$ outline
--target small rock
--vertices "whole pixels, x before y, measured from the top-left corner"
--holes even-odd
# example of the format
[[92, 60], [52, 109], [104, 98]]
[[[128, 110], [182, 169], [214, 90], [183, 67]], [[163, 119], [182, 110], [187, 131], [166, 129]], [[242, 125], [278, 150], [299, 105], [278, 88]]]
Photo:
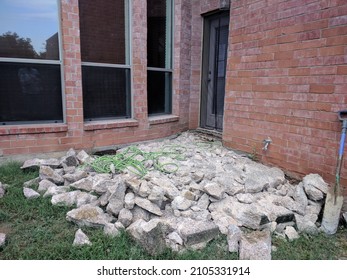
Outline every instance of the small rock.
[[242, 232], [238, 226], [236, 225], [229, 225], [228, 228], [227, 240], [228, 244], [228, 248], [229, 252], [238, 252], [239, 250], [239, 243], [241, 239], [241, 236]]
[[[83, 178], [77, 181], [76, 181], [69, 186], [72, 188], [77, 189], [89, 192], [93, 190], [93, 181], [92, 177], [86, 177], [88, 178]], [[63, 176], [67, 176], [71, 174], [67, 174]]]
[[192, 201], [185, 198], [181, 196], [177, 196], [172, 202], [171, 204], [173, 208], [179, 210], [184, 211], [190, 208], [192, 204]]
[[3, 247], [5, 245], [6, 239], [6, 234], [2, 233], [0, 233], [0, 247]]
[[0, 198], [2, 198], [5, 194], [6, 191], [1, 182], [0, 183]]
[[113, 218], [109, 215], [105, 213], [102, 209], [96, 206], [89, 205], [87, 204], [88, 205], [83, 205], [80, 207], [76, 209], [74, 209], [70, 211], [66, 214], [66, 218], [67, 220], [75, 223], [81, 227], [85, 226], [92, 227], [104, 227], [107, 223], [111, 222]]
[[141, 181], [139, 179], [135, 178], [127, 178], [126, 180], [125, 178], [125, 183], [127, 187], [128, 187], [135, 193], [139, 193], [140, 185], [141, 185]]
[[126, 194], [124, 200], [124, 206], [125, 208], [130, 210], [134, 208], [135, 202], [135, 194], [131, 192], [130, 192]]
[[180, 245], [183, 245], [183, 241], [182, 239], [176, 231], [174, 231], [167, 235], [167, 239], [168, 239], [173, 242]]
[[57, 187], [57, 185], [48, 180], [45, 179], [39, 182], [38, 192], [42, 192], [40, 193], [46, 192], [49, 188], [53, 187]]
[[299, 234], [297, 232], [294, 227], [290, 226], [288, 226], [286, 227], [284, 232], [287, 237], [289, 241], [292, 241], [299, 238]]
[[30, 188], [25, 188], [27, 187], [23, 188], [23, 190], [24, 196], [28, 199], [35, 199], [41, 196], [40, 195], [40, 194], [32, 189]]
[[305, 192], [310, 200], [317, 201], [319, 201], [323, 199], [324, 197], [324, 193], [318, 189], [311, 185], [304, 185]]
[[223, 198], [224, 190], [225, 189], [218, 184], [214, 182], [210, 182], [212, 183], [207, 183], [204, 187], [204, 191], [208, 194], [214, 198], [215, 198], [219, 200]]
[[165, 223], [159, 219], [153, 219], [146, 223], [144, 220], [138, 220], [132, 224], [127, 228], [127, 231], [136, 241], [140, 243], [143, 247], [149, 254], [154, 255], [159, 254], [165, 251], [166, 247], [166, 243], [165, 238], [168, 233], [169, 228]]
[[161, 188], [158, 186], [154, 185], [152, 188], [150, 193], [147, 199], [156, 204], [159, 205], [165, 200], [166, 200], [165, 195], [165, 191]]
[[117, 182], [111, 187], [110, 186], [109, 191], [111, 194], [109, 198], [109, 202], [106, 209], [108, 213], [110, 213], [116, 216], [118, 216], [119, 212], [124, 208], [124, 202], [126, 187], [124, 180], [119, 178]]
[[88, 176], [87, 172], [86, 172], [83, 170], [77, 170], [76, 172], [69, 174], [62, 175], [64, 176], [62, 177], [70, 183], [73, 183], [78, 181], [82, 179], [87, 177]]
[[52, 205], [65, 206], [71, 207], [72, 206], [76, 203], [76, 200], [78, 193], [81, 193], [81, 191], [74, 191], [70, 192], [53, 195], [52, 197], [51, 200]]
[[76, 156], [76, 152], [72, 147], [67, 153], [61, 160], [61, 164], [64, 164], [69, 167], [73, 166], [77, 166], [79, 162]]
[[319, 190], [324, 194], [327, 194], [328, 190], [328, 185], [319, 174], [309, 174], [303, 178], [303, 182], [304, 188], [310, 186], [315, 188]]
[[306, 212], [306, 208], [308, 204], [308, 199], [304, 190], [304, 186], [302, 182], [296, 186], [295, 191], [293, 195], [294, 202], [295, 201], [296, 201], [300, 207], [300, 212], [304, 213]]
[[180, 222], [177, 227], [177, 231], [182, 238], [184, 242], [185, 246], [189, 246], [201, 243], [207, 242], [218, 236], [219, 232], [218, 226], [214, 223], [210, 221], [196, 221], [189, 218], [186, 218]]
[[342, 216], [344, 220], [346, 224], [347, 222], [347, 212], [344, 212], [342, 215]]
[[57, 194], [66, 193], [68, 190], [69, 192], [69, 187], [63, 186], [58, 186], [54, 185], [54, 186], [49, 187], [45, 193], [43, 195], [44, 198], [48, 197], [52, 197], [52, 196]]
[[159, 207], [155, 204], [146, 199], [138, 197], [136, 197], [135, 200], [135, 204], [147, 211], [158, 216], [162, 216], [163, 214]]
[[255, 231], [248, 233], [244, 233], [241, 237], [240, 243], [239, 260], [271, 260], [271, 238], [270, 231], [264, 230], [266, 231]]
[[210, 203], [209, 197], [208, 194], [204, 193], [200, 198], [198, 201], [196, 206], [202, 210], [206, 210], [208, 207]]
[[26, 160], [21, 168], [21, 169], [32, 168], [43, 166], [48, 166], [54, 168], [56, 168], [60, 166], [60, 162], [59, 160], [54, 158], [48, 159], [42, 159], [34, 158], [36, 159], [32, 159]]
[[196, 195], [192, 192], [188, 190], [182, 190], [181, 196], [185, 198], [186, 199], [193, 201], [195, 201], [196, 197]]
[[41, 166], [39, 172], [40, 179], [42, 180], [46, 179], [54, 183], [59, 185], [64, 183], [64, 178], [55, 170], [48, 166]]
[[82, 150], [77, 154], [76, 158], [77, 156], [78, 161], [82, 164], [90, 164], [95, 160], [90, 156], [83, 150]]
[[131, 224], [133, 217], [133, 216], [132, 212], [128, 209], [123, 208], [119, 213], [118, 217], [118, 221], [123, 224], [125, 228], [129, 226]]
[[151, 193], [151, 190], [148, 183], [149, 182], [143, 181], [140, 186], [138, 194], [142, 197], [144, 198], [148, 197]]
[[75, 238], [73, 242], [73, 246], [92, 245], [89, 239], [85, 233], [80, 229], [78, 229], [75, 234]]
[[133, 222], [134, 222], [141, 219], [145, 221], [149, 221], [150, 219], [150, 213], [142, 208], [136, 205], [131, 210], [131, 211], [133, 215]]
[[197, 183], [200, 183], [203, 179], [205, 175], [204, 173], [200, 171], [195, 171], [197, 172], [192, 172], [191, 176], [192, 180], [193, 180]]
[[40, 181], [40, 179], [41, 178], [37, 177], [33, 179], [25, 182], [23, 183], [23, 187], [29, 188], [30, 187], [35, 186], [35, 187], [39, 185]]
[[250, 194], [249, 193], [241, 194], [241, 193], [236, 195], [237, 200], [242, 203], [249, 204], [253, 203], [255, 198]]
[[114, 225], [116, 224], [109, 223], [104, 226], [104, 234], [109, 236], [114, 237], [118, 236], [120, 233], [119, 229]]
[[150, 181], [155, 185], [159, 186], [161, 188], [165, 191], [165, 196], [171, 200], [173, 200], [176, 196], [180, 195], [180, 192], [175, 186], [169, 179], [152, 177]]

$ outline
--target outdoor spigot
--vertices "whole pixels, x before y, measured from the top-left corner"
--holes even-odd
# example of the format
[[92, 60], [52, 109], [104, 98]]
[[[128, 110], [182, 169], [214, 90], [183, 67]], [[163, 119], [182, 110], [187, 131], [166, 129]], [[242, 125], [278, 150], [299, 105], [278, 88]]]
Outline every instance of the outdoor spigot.
[[262, 149], [262, 150], [267, 151], [269, 144], [273, 142], [272, 141], [270, 137], [268, 137], [268, 138], [263, 140], [263, 145], [264, 145]]

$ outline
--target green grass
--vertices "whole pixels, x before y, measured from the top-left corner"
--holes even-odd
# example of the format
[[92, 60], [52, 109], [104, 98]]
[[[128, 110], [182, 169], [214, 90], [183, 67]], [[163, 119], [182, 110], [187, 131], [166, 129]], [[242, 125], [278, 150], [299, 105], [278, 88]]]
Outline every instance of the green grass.
[[[0, 259], [17, 260], [21, 259], [40, 260], [48, 259], [53, 260], [85, 260], [90, 259], [95, 260], [120, 259], [131, 260], [152, 259], [175, 260], [206, 260], [237, 259], [237, 254], [232, 254], [227, 251], [226, 238], [222, 236], [210, 242], [205, 249], [197, 251], [189, 251], [179, 254], [168, 249], [162, 254], [154, 257], [149, 255], [124, 232], [120, 236], [113, 238], [105, 236], [101, 229], [84, 228], [83, 230], [88, 236], [92, 242], [91, 246], [72, 247], [74, 235], [78, 227], [66, 220], [65, 215], [69, 208], [51, 206], [50, 199], [40, 198], [33, 200], [25, 199], [22, 190], [22, 183], [38, 176], [37, 171], [21, 171], [19, 163], [9, 163], [0, 167], [0, 182], [10, 185], [5, 195], [0, 201], [0, 231], [7, 234], [6, 246], [0, 249]], [[313, 236], [302, 236], [293, 242], [288, 242], [273, 237], [273, 244], [277, 247], [277, 251], [272, 254], [273, 259], [330, 259], [347, 258], [347, 230], [340, 229], [337, 235], [329, 237], [323, 235]]]

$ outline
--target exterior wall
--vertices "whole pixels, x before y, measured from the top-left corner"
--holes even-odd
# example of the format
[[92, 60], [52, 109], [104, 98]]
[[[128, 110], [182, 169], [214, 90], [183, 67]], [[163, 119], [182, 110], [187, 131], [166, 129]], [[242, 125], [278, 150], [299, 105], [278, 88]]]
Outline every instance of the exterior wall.
[[14, 155], [23, 155], [64, 151], [70, 148], [91, 150], [100, 147], [106, 147], [114, 145], [165, 137], [188, 129], [189, 87], [190, 55], [190, 1], [184, 0], [175, 0], [175, 21], [180, 24], [175, 25], [174, 46], [174, 55], [175, 53], [173, 80], [173, 114], [164, 116], [148, 118], [147, 109], [147, 62], [146, 43], [147, 37], [146, 0], [132, 1], [132, 92], [133, 118], [131, 119], [84, 123], [83, 116], [83, 106], [81, 74], [81, 61], [79, 27], [79, 21], [78, 0], [61, 0], [61, 20], [62, 30], [65, 96], [66, 124], [48, 124], [14, 125], [0, 127], [0, 159], [5, 159]]
[[[343, 0], [326, 1], [322, 0], [292, 0], [286, 1], [270, 0], [234, 0], [231, 7], [225, 112], [223, 138], [225, 145], [240, 150], [257, 154], [261, 161], [281, 167], [296, 174], [319, 173], [329, 182], [333, 183], [342, 123], [337, 120], [337, 111], [347, 108], [347, 2]], [[344, 161], [342, 172], [342, 185], [347, 186], [347, 161]], [[273, 140], [266, 152], [262, 150], [263, 145], [262, 141], [269, 137]], [[347, 196], [347, 188], [343, 191]]]
[[[251, 153], [255, 153], [262, 162], [278, 166], [297, 175], [319, 173], [329, 182], [333, 182], [341, 128], [341, 124], [337, 119], [337, 111], [346, 108], [347, 100], [347, 4], [345, 0], [232, 0], [231, 6], [223, 140], [226, 146]], [[64, 75], [66, 120], [65, 124], [0, 126], [0, 161], [8, 156], [65, 151], [70, 148], [91, 150], [96, 148], [164, 137], [189, 129], [199, 128], [203, 23], [203, 15], [218, 10], [220, 0], [175, 0], [174, 19], [173, 102], [172, 115], [149, 118], [147, 112], [147, 37], [146, 0], [132, 1], [131, 59], [132, 71], [132, 101], [133, 119], [84, 123], [82, 95], [78, 0], [62, 0], [61, 4]], [[347, 186], [347, 160], [342, 169], [342, 185]], [[269, 137], [273, 140], [266, 152], [262, 150], [263, 140]]]

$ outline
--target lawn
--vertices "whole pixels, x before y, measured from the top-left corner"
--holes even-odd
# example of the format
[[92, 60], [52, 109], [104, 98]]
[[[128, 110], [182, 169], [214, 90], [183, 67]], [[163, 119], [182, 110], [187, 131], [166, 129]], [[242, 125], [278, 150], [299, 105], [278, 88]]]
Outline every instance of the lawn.
[[[92, 246], [72, 247], [74, 235], [78, 227], [65, 220], [65, 214], [70, 209], [51, 205], [50, 199], [41, 197], [34, 200], [25, 199], [22, 189], [23, 183], [38, 176], [37, 171], [21, 171], [19, 163], [13, 162], [0, 166], [0, 182], [10, 185], [4, 197], [0, 199], [0, 232], [7, 234], [6, 246], [0, 249], [0, 259], [15, 260], [23, 259], [38, 260], [76, 260], [83, 260], [87, 259], [96, 260], [120, 259], [129, 260], [153, 259], [170, 260], [183, 260], [187, 259], [198, 260], [203, 259], [208, 260], [237, 259], [237, 254], [232, 254], [227, 251], [226, 237], [222, 236], [210, 242], [205, 249], [198, 251], [189, 251], [179, 254], [170, 250], [154, 257], [149, 255], [124, 232], [120, 236], [113, 238], [105, 236], [101, 230], [88, 228], [83, 229], [92, 242]], [[322, 259], [347, 259], [347, 230], [341, 227], [336, 235], [329, 237], [322, 234], [315, 236], [302, 235], [299, 239], [290, 242], [276, 238], [272, 241], [277, 250], [272, 253], [272, 259], [311, 259], [315, 260]]]

